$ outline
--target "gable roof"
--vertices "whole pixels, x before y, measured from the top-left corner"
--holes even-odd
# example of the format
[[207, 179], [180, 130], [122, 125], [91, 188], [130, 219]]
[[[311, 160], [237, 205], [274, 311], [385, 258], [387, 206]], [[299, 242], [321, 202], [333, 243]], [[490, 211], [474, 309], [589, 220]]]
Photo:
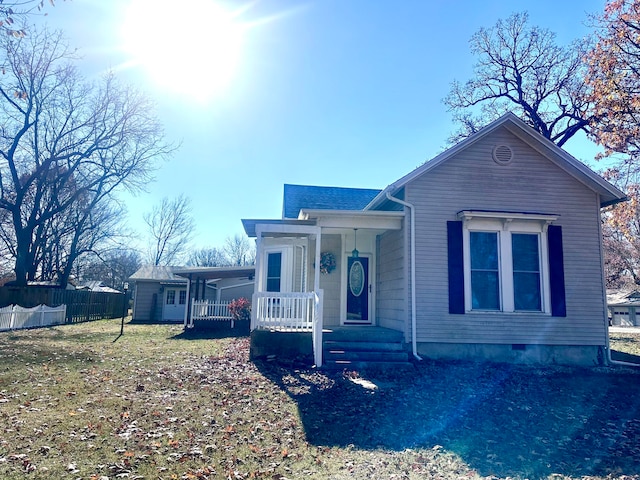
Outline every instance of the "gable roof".
[[186, 283], [186, 279], [178, 276], [174, 274], [174, 269], [178, 267], [166, 266], [154, 266], [150, 265], [148, 266], [144, 266], [137, 270], [134, 274], [129, 277], [129, 279], [134, 281], [147, 280], [165, 282]]
[[284, 184], [283, 218], [288, 219], [297, 219], [301, 209], [321, 210], [325, 209], [338, 210], [362, 210], [382, 191], [378, 189], [370, 189], [300, 185]]
[[374, 209], [386, 201], [387, 194], [393, 195], [414, 179], [428, 172], [487, 136], [501, 127], [507, 128], [510, 132], [560, 168], [600, 195], [602, 207], [628, 200], [623, 192], [596, 173], [580, 161], [537, 132], [510, 111], [474, 134], [448, 149], [388, 186], [375, 197], [364, 209]]

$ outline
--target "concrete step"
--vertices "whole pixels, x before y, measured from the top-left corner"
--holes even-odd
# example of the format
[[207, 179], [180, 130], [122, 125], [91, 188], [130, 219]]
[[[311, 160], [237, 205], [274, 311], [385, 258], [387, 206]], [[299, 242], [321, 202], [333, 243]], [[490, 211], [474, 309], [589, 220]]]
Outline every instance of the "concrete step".
[[375, 327], [335, 327], [333, 328], [325, 328], [323, 331], [323, 339], [329, 341], [365, 342], [404, 342], [404, 336], [402, 332], [385, 328]]
[[350, 342], [326, 340], [323, 343], [325, 351], [328, 349], [355, 351], [402, 351], [404, 350], [402, 342], [371, 342], [367, 341], [355, 342]]
[[324, 363], [324, 368], [331, 370], [364, 370], [387, 371], [405, 371], [414, 369], [413, 363], [407, 362], [370, 361], [330, 360], [325, 362]]
[[324, 349], [324, 361], [371, 361], [394, 362], [408, 362], [408, 354], [403, 351], [399, 352], [363, 351], [355, 351], [328, 349]]

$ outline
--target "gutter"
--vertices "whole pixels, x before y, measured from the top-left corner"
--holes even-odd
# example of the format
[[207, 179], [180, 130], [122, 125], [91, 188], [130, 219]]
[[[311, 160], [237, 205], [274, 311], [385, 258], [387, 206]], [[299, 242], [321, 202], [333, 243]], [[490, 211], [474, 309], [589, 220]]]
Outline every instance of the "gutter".
[[416, 312], [416, 291], [415, 268], [416, 263], [415, 258], [415, 209], [414, 205], [394, 197], [388, 192], [386, 192], [386, 198], [391, 201], [400, 204], [409, 209], [411, 226], [410, 232], [411, 252], [411, 319], [412, 341], [412, 351], [413, 355], [417, 360], [421, 361], [422, 359], [417, 352]]

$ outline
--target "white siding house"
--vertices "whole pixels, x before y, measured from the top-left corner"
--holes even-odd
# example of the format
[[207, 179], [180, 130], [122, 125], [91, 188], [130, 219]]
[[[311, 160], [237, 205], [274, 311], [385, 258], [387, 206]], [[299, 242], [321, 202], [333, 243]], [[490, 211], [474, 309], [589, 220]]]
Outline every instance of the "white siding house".
[[[606, 360], [607, 321], [600, 224], [600, 208], [625, 200], [625, 194], [510, 113], [381, 190], [285, 185], [284, 218], [277, 220], [242, 220], [248, 234], [257, 238], [256, 293], [273, 308], [254, 311], [252, 327], [256, 330], [274, 328], [261, 315], [281, 315], [279, 293], [303, 295], [321, 291], [305, 322], [316, 344], [323, 333], [317, 329], [337, 327], [359, 329], [364, 338], [377, 327], [401, 332], [407, 347], [415, 358], [477, 358], [504, 361], [594, 365]], [[328, 252], [335, 260], [335, 271], [321, 275], [316, 268]], [[291, 245], [305, 245], [298, 251], [307, 261], [293, 265]], [[319, 343], [314, 349], [316, 363], [323, 363]], [[286, 318], [278, 318], [280, 329], [287, 330]], [[295, 280], [305, 271], [305, 282]]]

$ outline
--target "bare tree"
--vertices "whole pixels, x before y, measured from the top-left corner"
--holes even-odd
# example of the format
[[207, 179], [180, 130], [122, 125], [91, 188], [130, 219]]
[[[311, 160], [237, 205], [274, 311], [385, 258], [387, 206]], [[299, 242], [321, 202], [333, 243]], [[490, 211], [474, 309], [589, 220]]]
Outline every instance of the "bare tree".
[[226, 238], [224, 250], [230, 265], [239, 266], [255, 264], [255, 248], [252, 247], [247, 237], [237, 234], [232, 237], [228, 237]]
[[[28, 37], [1, 36], [0, 43], [4, 75], [0, 75], [0, 210], [5, 211], [10, 219], [11, 233], [3, 232], [3, 239], [13, 237], [16, 283], [23, 284], [36, 276], [38, 262], [48, 235], [65, 222], [73, 219], [77, 231], [72, 235], [78, 243], [88, 225], [95, 225], [101, 209], [107, 208], [108, 199], [119, 189], [138, 190], [150, 179], [159, 159], [169, 154], [172, 148], [164, 142], [162, 129], [155, 116], [149, 100], [138, 92], [119, 83], [111, 73], [95, 83], [86, 82], [73, 64], [74, 58], [60, 33], [33, 30]], [[76, 254], [65, 255], [72, 264]], [[69, 271], [71, 266], [56, 268]]]
[[121, 289], [130, 276], [134, 274], [140, 267], [142, 263], [140, 252], [126, 248], [115, 248], [100, 256], [94, 256], [90, 262], [83, 270], [81, 277], [83, 281], [101, 281], [112, 288]]
[[556, 45], [554, 32], [534, 26], [528, 26], [528, 13], [516, 13], [504, 20], [499, 20], [493, 28], [481, 29], [472, 36], [470, 42], [472, 52], [477, 57], [473, 78], [464, 83], [454, 81], [450, 92], [444, 101], [461, 127], [450, 139], [456, 141], [471, 134], [508, 111], [512, 111], [544, 136], [560, 146], [579, 131], [588, 131], [589, 123], [595, 120], [591, 115], [583, 79], [586, 66], [584, 61], [589, 45], [585, 40], [577, 41], [566, 47]]
[[152, 211], [144, 215], [144, 220], [148, 227], [151, 240], [149, 248], [149, 261], [154, 265], [170, 265], [180, 260], [186, 249], [191, 238], [194, 227], [194, 223], [191, 214], [190, 199], [181, 195], [172, 200], [166, 197], [163, 198], [160, 204], [153, 207]]
[[211, 267], [228, 266], [230, 262], [223, 251], [214, 247], [209, 248], [203, 248], [195, 250], [190, 254], [187, 263], [188, 266]]

